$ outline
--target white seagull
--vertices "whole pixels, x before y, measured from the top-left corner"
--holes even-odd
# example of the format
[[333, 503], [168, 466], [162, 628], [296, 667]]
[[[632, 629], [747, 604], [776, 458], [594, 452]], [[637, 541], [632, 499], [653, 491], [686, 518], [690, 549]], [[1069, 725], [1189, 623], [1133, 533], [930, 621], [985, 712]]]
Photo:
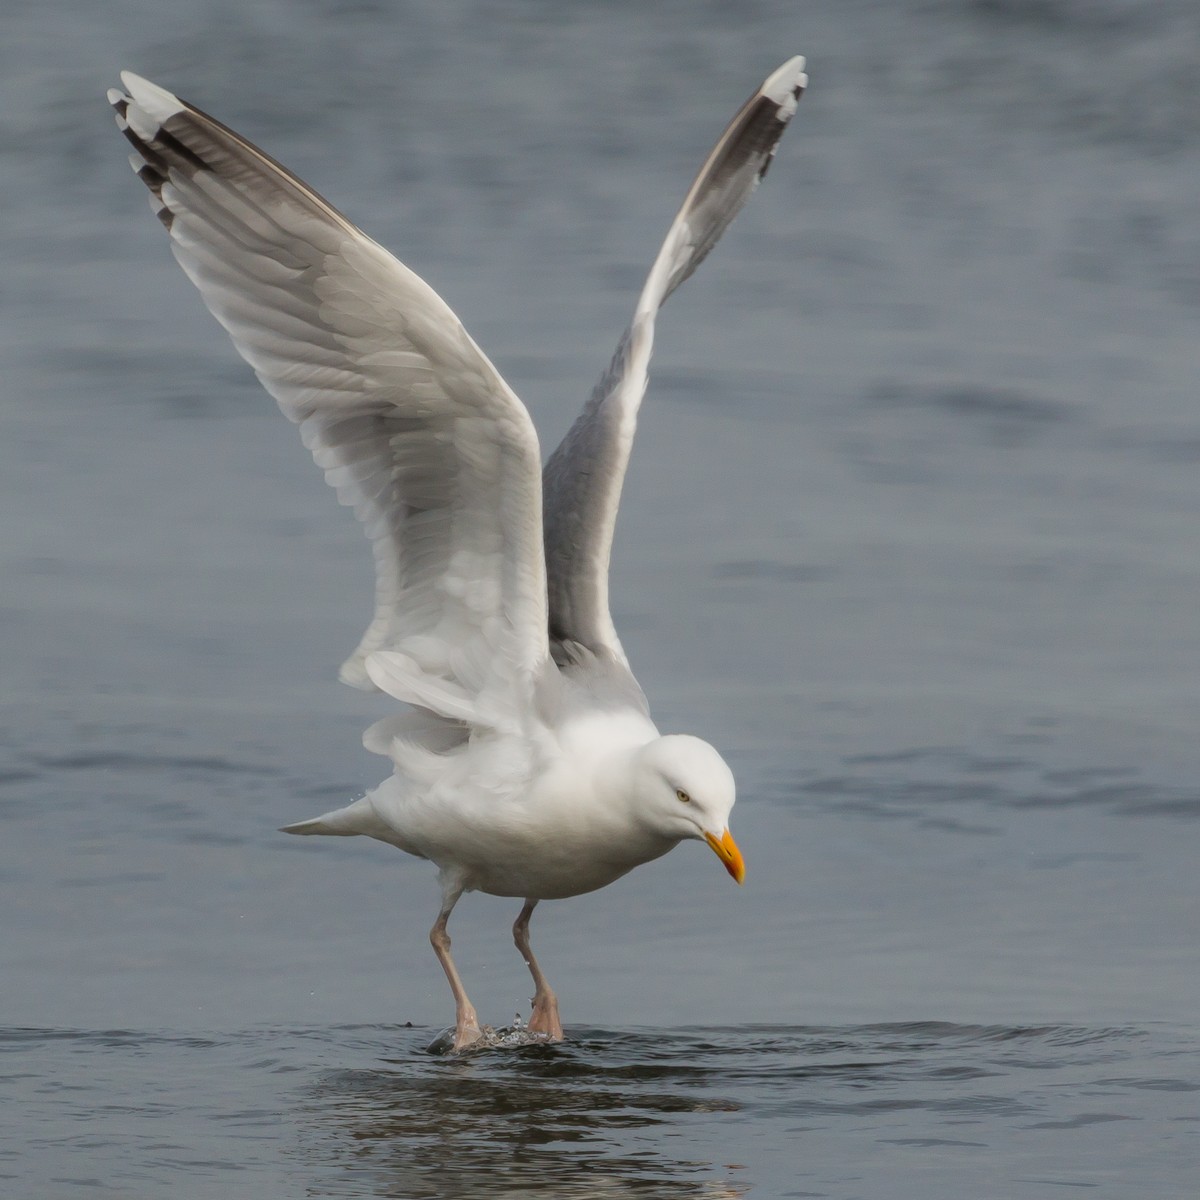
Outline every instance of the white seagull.
[[159, 86], [128, 72], [108, 95], [120, 128], [138, 152], [131, 159], [179, 262], [241, 354], [300, 434], [343, 504], [353, 506], [372, 544], [377, 572], [374, 618], [340, 678], [410, 706], [368, 728], [363, 743], [395, 764], [392, 777], [349, 806], [286, 827], [286, 833], [374, 837], [437, 865], [443, 900], [429, 937], [456, 1000], [455, 1052], [485, 1038], [450, 954], [447, 919], [463, 892], [477, 890], [525, 901], [512, 931], [535, 984], [529, 1032], [548, 1041], [563, 1039], [557, 1002], [530, 948], [528, 925], [537, 902], [598, 890], [688, 838], [708, 843], [740, 885], [745, 865], [727, 825], [736, 789], [730, 768], [710, 744], [689, 735], [659, 735], [614, 629], [608, 602], [608, 569], [618, 502], [647, 376], [657, 314], [664, 301], [701, 263], [762, 178], [807, 83], [803, 57], [793, 57], [772, 73], [733, 118], [705, 162], [668, 232], [610, 365], [560, 446], [542, 468], [538, 439], [527, 411], [447, 305], [428, 285], [297, 178], [241, 136]]

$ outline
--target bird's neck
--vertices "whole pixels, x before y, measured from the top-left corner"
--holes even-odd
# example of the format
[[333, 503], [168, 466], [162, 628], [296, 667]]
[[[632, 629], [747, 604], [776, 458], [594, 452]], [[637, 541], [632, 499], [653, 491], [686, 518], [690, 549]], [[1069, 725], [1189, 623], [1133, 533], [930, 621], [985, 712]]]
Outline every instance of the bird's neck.
[[[611, 822], [615, 830], [649, 832], [639, 800], [640, 788], [639, 750], [658, 736], [658, 731], [643, 713], [629, 711], [595, 712], [579, 717], [559, 732], [564, 764], [568, 763], [581, 791], [588, 793], [594, 818], [601, 823]], [[660, 853], [669, 848], [666, 844]]]

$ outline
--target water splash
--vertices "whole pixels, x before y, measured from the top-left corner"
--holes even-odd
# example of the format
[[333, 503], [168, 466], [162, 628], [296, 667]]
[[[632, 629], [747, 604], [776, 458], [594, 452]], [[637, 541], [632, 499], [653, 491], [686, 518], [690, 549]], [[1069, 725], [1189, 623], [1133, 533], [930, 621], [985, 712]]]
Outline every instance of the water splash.
[[497, 1028], [487, 1025], [481, 1027], [482, 1036], [479, 1040], [457, 1052], [453, 1050], [454, 1028], [444, 1029], [427, 1047], [427, 1053], [443, 1056], [450, 1055], [459, 1056], [488, 1050], [503, 1049], [518, 1049], [530, 1046], [555, 1044], [547, 1034], [531, 1030], [519, 1014], [515, 1014], [512, 1025]]

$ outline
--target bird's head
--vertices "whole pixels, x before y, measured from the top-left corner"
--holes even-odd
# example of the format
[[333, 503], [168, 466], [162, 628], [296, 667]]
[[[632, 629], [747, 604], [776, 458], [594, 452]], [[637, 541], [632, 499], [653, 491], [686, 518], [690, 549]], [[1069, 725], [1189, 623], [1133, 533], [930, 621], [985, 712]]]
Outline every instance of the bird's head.
[[641, 814], [652, 822], [657, 830], [670, 837], [705, 841], [721, 859], [730, 875], [740, 884], [744, 881], [745, 869], [741, 854], [729, 831], [728, 823], [736, 792], [733, 774], [721, 755], [706, 741], [687, 735], [667, 735], [654, 740], [639, 749], [636, 761], [637, 793]]

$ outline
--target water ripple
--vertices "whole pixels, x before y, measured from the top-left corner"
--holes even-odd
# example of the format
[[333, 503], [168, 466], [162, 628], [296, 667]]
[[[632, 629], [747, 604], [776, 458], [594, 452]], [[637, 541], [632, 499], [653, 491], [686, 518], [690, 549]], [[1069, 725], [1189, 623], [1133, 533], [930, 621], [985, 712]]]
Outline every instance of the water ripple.
[[123, 1194], [152, 1194], [189, 1179], [262, 1194], [423, 1197], [605, 1197], [630, 1194], [699, 1200], [745, 1196], [752, 1186], [770, 1195], [845, 1195], [831, 1184], [854, 1160], [870, 1175], [871, 1158], [941, 1146], [965, 1194], [971, 1191], [973, 1153], [1006, 1147], [1015, 1171], [1048, 1173], [1065, 1137], [1088, 1138], [1101, 1129], [1112, 1153], [1123, 1153], [1124, 1133], [1187, 1120], [1200, 1079], [1200, 1047], [1193, 1036], [1171, 1027], [968, 1025], [928, 1021], [840, 1027], [755, 1025], [730, 1028], [574, 1029], [567, 1044], [495, 1049], [456, 1057], [428, 1053], [430, 1029], [374, 1025], [193, 1034], [138, 1030], [0, 1029], [0, 1099], [17, 1120], [12, 1143], [0, 1146], [0, 1176], [65, 1180], [97, 1177]]

